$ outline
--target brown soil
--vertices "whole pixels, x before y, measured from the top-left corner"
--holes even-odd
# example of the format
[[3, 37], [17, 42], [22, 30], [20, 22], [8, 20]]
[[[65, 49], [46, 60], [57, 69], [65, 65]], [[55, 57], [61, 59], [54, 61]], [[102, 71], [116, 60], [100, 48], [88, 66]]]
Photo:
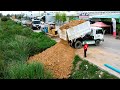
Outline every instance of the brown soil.
[[73, 27], [85, 22], [85, 20], [75, 20], [71, 21], [69, 23], [65, 24], [59, 28], [61, 29], [59, 30], [65, 30], [69, 28]]
[[45, 69], [48, 69], [52, 71], [54, 75], [53, 77], [56, 78], [60, 79], [63, 78], [68, 78], [69, 76], [70, 73], [71, 75], [72, 66], [73, 58], [74, 60], [75, 50], [71, 47], [70, 47], [66, 41], [62, 40], [60, 42], [50, 48], [46, 50], [41, 53], [38, 54], [31, 57], [30, 57], [29, 61], [38, 61], [44, 64], [45, 65]]

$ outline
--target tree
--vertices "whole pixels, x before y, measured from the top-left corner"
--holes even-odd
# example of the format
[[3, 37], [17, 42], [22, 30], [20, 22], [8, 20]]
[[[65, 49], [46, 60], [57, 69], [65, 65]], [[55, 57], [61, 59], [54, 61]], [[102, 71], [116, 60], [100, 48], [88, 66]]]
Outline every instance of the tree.
[[61, 16], [61, 20], [63, 24], [65, 22], [67, 17], [65, 13], [62, 13]]
[[60, 21], [60, 13], [56, 13], [55, 18], [55, 20], [58, 24]]
[[1, 12], [0, 15], [1, 18], [3, 16]]
[[64, 13], [56, 13], [55, 18], [56, 22], [60, 24], [60, 25], [66, 21], [66, 14]]
[[10, 14], [7, 14], [7, 17], [10, 17]]
[[69, 19], [69, 21], [74, 20], [74, 16], [70, 16]]
[[5, 21], [4, 22], [9, 20], [9, 17], [5, 16], [4, 15], [1, 19], [1, 21]]

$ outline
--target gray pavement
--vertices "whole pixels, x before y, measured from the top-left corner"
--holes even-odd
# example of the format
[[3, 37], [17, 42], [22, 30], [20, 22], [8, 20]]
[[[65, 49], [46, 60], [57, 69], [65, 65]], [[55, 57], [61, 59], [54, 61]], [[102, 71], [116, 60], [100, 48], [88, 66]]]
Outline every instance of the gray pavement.
[[41, 30], [33, 30], [33, 32], [41, 32]]
[[[106, 40], [102, 43], [101, 44], [100, 46], [96, 46], [92, 45], [94, 46], [89, 46], [87, 53], [87, 58], [84, 59], [88, 60], [91, 64], [92, 63], [96, 65], [100, 68], [109, 72], [109, 73], [114, 75], [120, 78], [120, 73], [116, 72], [115, 71], [108, 68], [104, 66], [104, 64], [108, 64], [114, 67], [115, 68], [119, 69], [120, 71], [120, 40], [115, 39], [112, 35], [105, 35], [104, 39]], [[78, 49], [76, 52], [76, 54], [83, 58], [84, 58], [83, 55], [84, 57], [83, 49]]]
[[105, 41], [97, 48], [99, 48], [108, 52], [120, 55], [120, 40], [119, 39], [115, 39], [112, 35], [105, 35], [104, 39]]

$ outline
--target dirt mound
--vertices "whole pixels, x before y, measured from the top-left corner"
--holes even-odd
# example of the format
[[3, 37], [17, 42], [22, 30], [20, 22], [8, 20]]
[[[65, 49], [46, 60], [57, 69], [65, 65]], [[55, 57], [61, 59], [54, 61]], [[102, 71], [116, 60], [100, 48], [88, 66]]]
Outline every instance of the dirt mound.
[[31, 59], [28, 61], [39, 61], [45, 65], [45, 68], [51, 70], [53, 73], [55, 78], [60, 78], [58, 79], [64, 78], [68, 78], [70, 73], [71, 73], [72, 67], [72, 63], [74, 58], [75, 52], [75, 50], [68, 45], [66, 41], [62, 40], [60, 42], [48, 49], [44, 51], [43, 52], [29, 58]]
[[70, 23], [64, 24], [64, 25], [60, 27], [60, 31], [61, 30], [69, 29], [70, 28], [78, 25], [85, 22], [85, 20], [74, 20], [72, 21], [68, 22]]

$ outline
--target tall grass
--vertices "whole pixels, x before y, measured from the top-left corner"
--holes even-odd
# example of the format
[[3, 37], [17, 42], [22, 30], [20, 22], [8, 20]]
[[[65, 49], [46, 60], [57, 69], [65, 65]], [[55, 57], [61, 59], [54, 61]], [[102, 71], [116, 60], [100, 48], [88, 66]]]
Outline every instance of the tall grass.
[[50, 47], [56, 44], [57, 43], [53, 40], [52, 40], [43, 33], [44, 32], [38, 33], [32, 32], [32, 30], [30, 28], [21, 26], [20, 24], [16, 24], [16, 23], [10, 20], [9, 20], [5, 22], [2, 22], [1, 20], [0, 25], [0, 78], [4, 78], [4, 73], [6, 73], [8, 69], [5, 69], [10, 66], [8, 65], [14, 62], [19, 62], [26, 63], [26, 62], [30, 56], [34, 55], [41, 52]]
[[73, 65], [73, 71], [75, 69], [78, 62], [82, 60], [81, 59], [77, 54], [74, 58]]
[[7, 72], [8, 70], [6, 78], [11, 79], [52, 79], [52, 74], [47, 71], [44, 70], [44, 68], [43, 64], [37, 62], [33, 62], [29, 64], [20, 62], [18, 63], [9, 65], [8, 69]]

